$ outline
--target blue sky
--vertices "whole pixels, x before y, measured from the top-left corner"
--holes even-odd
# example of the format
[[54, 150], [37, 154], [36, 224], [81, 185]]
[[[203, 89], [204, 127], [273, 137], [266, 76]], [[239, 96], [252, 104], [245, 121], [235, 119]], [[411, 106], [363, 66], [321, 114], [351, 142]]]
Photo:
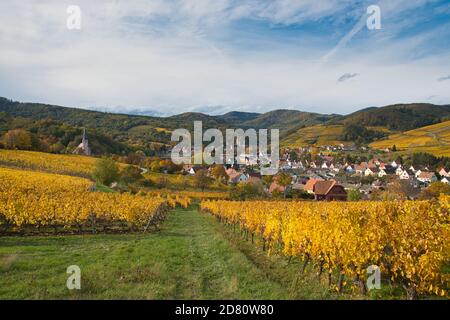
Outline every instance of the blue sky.
[[[318, 0], [291, 0], [269, 1], [245, 0], [142, 0], [132, 1], [44, 0], [40, 1], [26, 0], [15, 2], [0, 0], [0, 95], [17, 100], [38, 102], [122, 112], [151, 110], [164, 114], [197, 111], [218, 114], [233, 110], [261, 112], [281, 108], [328, 113], [348, 113], [366, 107], [411, 102], [450, 103], [450, 0], [386, 0], [382, 1]], [[67, 15], [66, 10], [68, 5], [79, 5], [82, 14], [81, 30], [67, 30], [66, 25]], [[369, 30], [365, 25], [367, 7], [375, 4], [381, 8], [381, 30]]]

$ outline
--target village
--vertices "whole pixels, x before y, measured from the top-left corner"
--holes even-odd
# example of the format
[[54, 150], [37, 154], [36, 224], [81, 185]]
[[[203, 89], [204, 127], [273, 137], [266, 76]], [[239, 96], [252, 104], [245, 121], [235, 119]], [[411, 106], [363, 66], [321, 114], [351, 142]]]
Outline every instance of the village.
[[[259, 159], [245, 155], [239, 155], [233, 165], [224, 165], [227, 185], [237, 186], [241, 184], [263, 184], [266, 197], [275, 197], [313, 199], [319, 201], [376, 200], [383, 200], [383, 197], [388, 198], [397, 192], [403, 193], [403, 199], [417, 200], [422, 192], [435, 182], [440, 182], [450, 186], [450, 169], [442, 166], [433, 168], [432, 164], [413, 165], [405, 162], [389, 149], [379, 152], [363, 147], [359, 148], [340, 146], [324, 146], [319, 148], [307, 147], [282, 150], [278, 164], [279, 172], [274, 176], [262, 176], [259, 170]], [[200, 170], [206, 170], [211, 177], [212, 166], [184, 165], [183, 169], [185, 174], [193, 176]], [[359, 152], [364, 152], [365, 156], [356, 157], [362, 161], [348, 161]]]

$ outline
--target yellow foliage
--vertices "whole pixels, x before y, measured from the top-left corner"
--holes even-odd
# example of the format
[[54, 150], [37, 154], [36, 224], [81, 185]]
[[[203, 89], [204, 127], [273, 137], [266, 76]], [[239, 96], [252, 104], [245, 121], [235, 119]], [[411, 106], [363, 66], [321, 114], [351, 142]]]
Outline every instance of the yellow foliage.
[[32, 169], [33, 170], [72, 175], [89, 177], [96, 163], [96, 158], [77, 155], [65, 155], [53, 154], [29, 151], [9, 150], [0, 150], [0, 163], [1, 165]]
[[426, 152], [431, 153], [437, 156], [450, 156], [450, 121], [440, 123], [416, 129], [405, 132], [392, 135], [387, 139], [374, 142], [369, 145], [373, 148], [381, 149], [390, 148], [395, 145], [398, 150], [402, 150], [418, 152]]
[[107, 222], [116, 221], [126, 222], [136, 227], [146, 227], [152, 219], [157, 218], [165, 212], [166, 200], [145, 196], [137, 196], [129, 194], [90, 192], [91, 182], [87, 179], [47, 173], [0, 168], [0, 224], [12, 225], [19, 228], [24, 225], [45, 226], [63, 226], [67, 228], [88, 224], [93, 224], [97, 221]]
[[393, 280], [419, 293], [447, 295], [449, 277], [442, 273], [442, 267], [450, 261], [449, 211], [450, 196], [441, 196], [439, 201], [414, 201], [366, 202], [344, 203], [339, 202], [321, 203], [314, 202], [254, 201], [243, 202], [206, 200], [201, 203], [201, 209], [207, 211], [231, 224], [238, 224], [244, 229], [263, 237], [271, 249], [280, 244], [284, 255], [310, 259], [330, 272], [336, 269], [350, 279], [363, 279], [366, 275], [367, 266], [374, 265], [380, 266], [381, 272]]

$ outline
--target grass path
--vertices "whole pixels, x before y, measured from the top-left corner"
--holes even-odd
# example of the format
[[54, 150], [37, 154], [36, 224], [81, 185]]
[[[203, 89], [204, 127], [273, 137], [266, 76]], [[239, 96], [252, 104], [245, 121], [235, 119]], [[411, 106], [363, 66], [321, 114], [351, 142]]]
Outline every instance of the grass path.
[[[282, 270], [279, 278], [270, 277], [266, 268], [268, 263], [263, 256], [253, 252], [250, 246], [240, 248], [238, 244], [214, 218], [200, 213], [194, 209], [176, 209], [170, 215], [160, 231], [150, 234], [32, 237], [0, 237], [0, 299], [90, 299], [94, 298], [143, 299], [287, 299], [291, 297], [282, 276]], [[65, 269], [70, 265], [78, 265], [82, 271], [81, 290], [69, 291], [66, 287], [67, 274]], [[267, 265], [261, 269], [261, 263]], [[318, 299], [324, 293], [319, 293]]]

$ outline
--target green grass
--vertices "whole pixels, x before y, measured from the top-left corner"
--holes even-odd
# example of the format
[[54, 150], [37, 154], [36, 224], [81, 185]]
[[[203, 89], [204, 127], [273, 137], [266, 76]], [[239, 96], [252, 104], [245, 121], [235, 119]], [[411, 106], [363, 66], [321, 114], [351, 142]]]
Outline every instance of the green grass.
[[[140, 234], [32, 237], [0, 237], [0, 299], [359, 299], [363, 298], [386, 299], [404, 298], [402, 291], [383, 284], [383, 289], [365, 297], [348, 287], [342, 295], [328, 288], [326, 274], [319, 278], [310, 265], [304, 274], [299, 274], [302, 264], [297, 258], [290, 261], [281, 255], [273, 254], [269, 256], [261, 250], [261, 241], [255, 236], [255, 244], [244, 240], [240, 231], [221, 224], [211, 215], [200, 213], [194, 208], [173, 210], [160, 230], [152, 233]], [[81, 290], [70, 291], [66, 287], [66, 268], [71, 265], [78, 265], [81, 269]], [[337, 275], [333, 275], [333, 284], [337, 279]]]
[[114, 193], [117, 192], [113, 189], [109, 188], [109, 187], [104, 185], [100, 183], [96, 183], [95, 187], [96, 189], [96, 191], [101, 192], [110, 193]]
[[[0, 237], [0, 299], [128, 299], [132, 298], [141, 299], [288, 299], [291, 295], [279, 279], [269, 277], [266, 270], [262, 269], [224, 235], [221, 231], [223, 227], [211, 217], [193, 210], [178, 209], [172, 212], [161, 230], [150, 234], [71, 236], [33, 237]], [[66, 287], [66, 268], [71, 265], [78, 265], [82, 271], [81, 290], [69, 291]]]

